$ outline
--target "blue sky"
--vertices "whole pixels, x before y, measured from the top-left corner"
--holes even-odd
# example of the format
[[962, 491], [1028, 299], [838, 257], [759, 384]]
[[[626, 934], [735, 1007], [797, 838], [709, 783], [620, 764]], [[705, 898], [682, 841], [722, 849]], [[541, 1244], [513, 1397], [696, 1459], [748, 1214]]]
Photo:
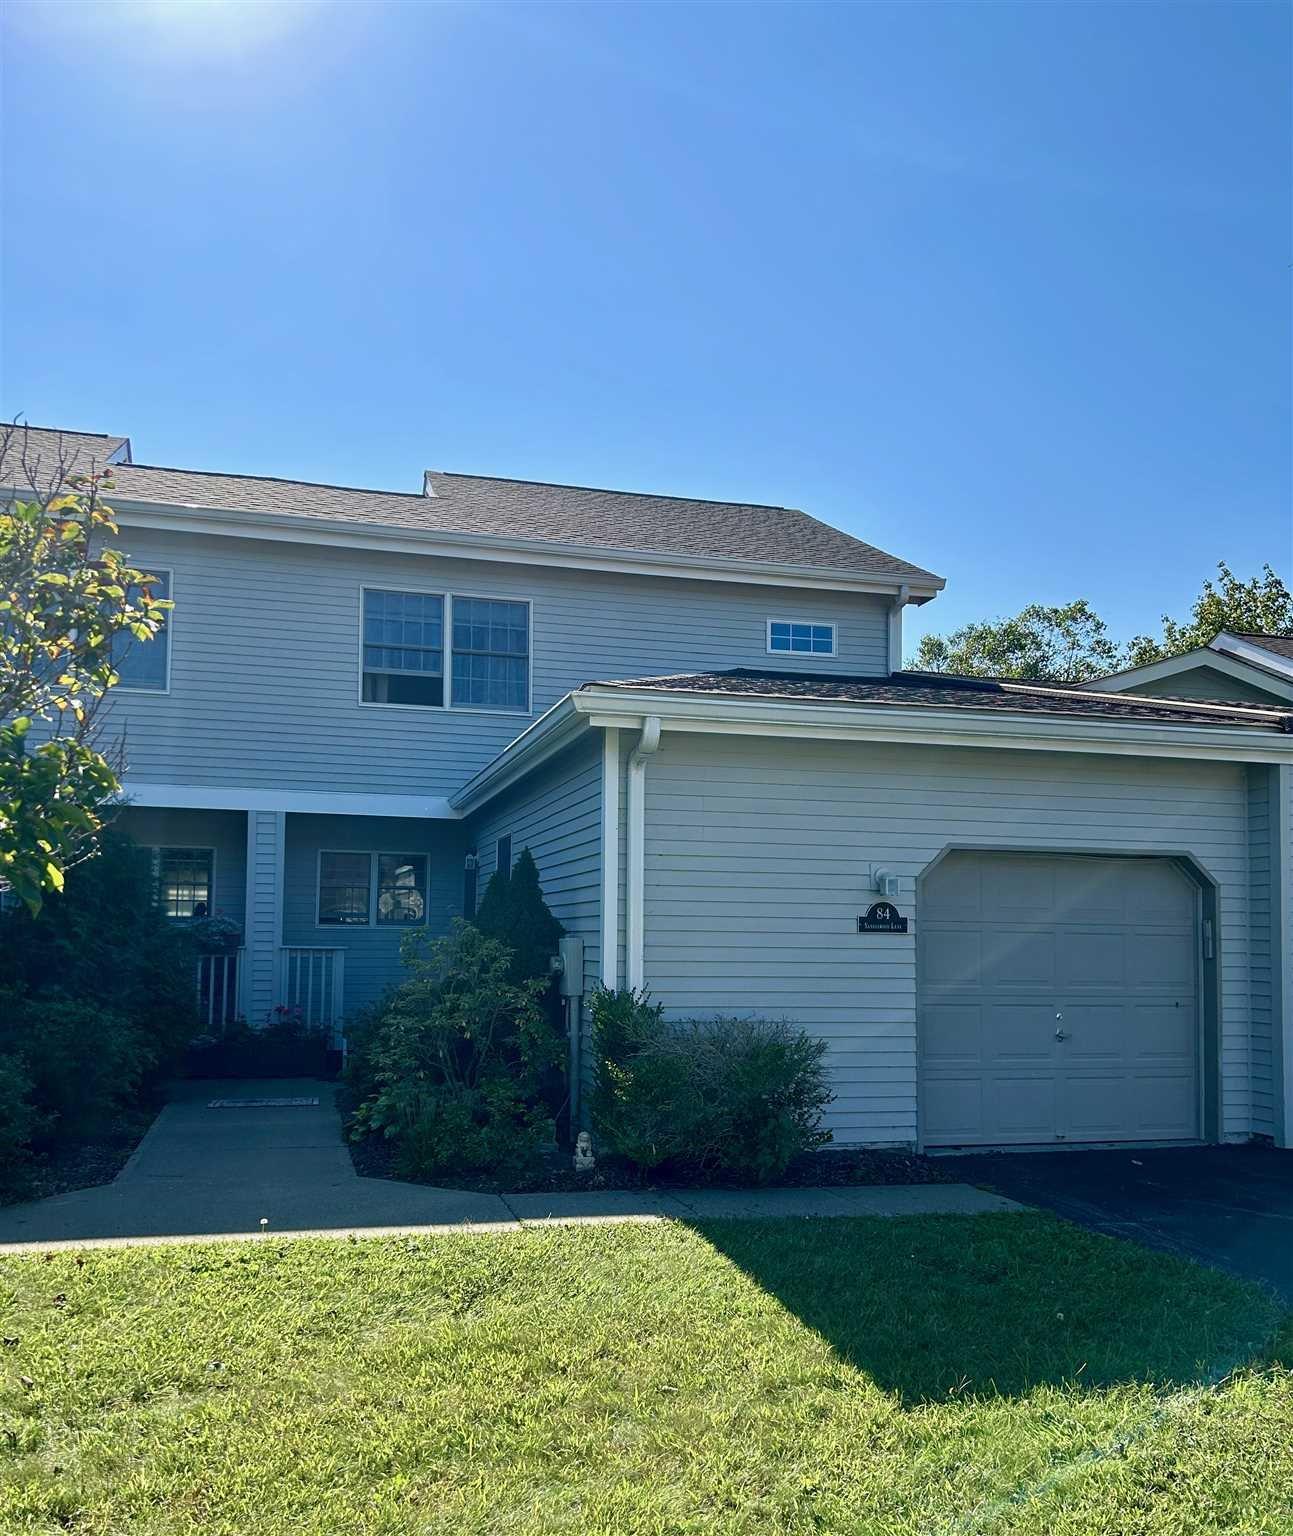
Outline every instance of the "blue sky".
[[412, 489], [430, 467], [798, 505], [948, 577], [944, 597], [910, 617], [912, 631], [1087, 595], [1123, 637], [1186, 605], [1220, 557], [1248, 575], [1268, 559], [1288, 577], [1293, 561], [1290, 365], [1290, 15], [1282, 5], [477, 6], [178, 3], [41, 4], [9, 0], [4, 13], [4, 203], [0, 411], [39, 423], [131, 433], [139, 460]]

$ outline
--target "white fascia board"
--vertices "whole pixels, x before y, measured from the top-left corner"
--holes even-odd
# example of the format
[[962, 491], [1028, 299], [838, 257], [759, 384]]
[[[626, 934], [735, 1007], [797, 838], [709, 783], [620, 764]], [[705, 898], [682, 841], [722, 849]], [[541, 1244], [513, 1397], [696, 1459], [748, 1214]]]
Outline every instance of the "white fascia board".
[[746, 584], [891, 595], [906, 587], [911, 603], [922, 603], [934, 598], [946, 583], [938, 576], [914, 583], [910, 579], [825, 568], [628, 549], [599, 549], [585, 544], [543, 540], [515, 540], [479, 534], [431, 530], [423, 532], [405, 527], [249, 512], [196, 506], [188, 509], [113, 497], [111, 503], [119, 525], [293, 543], [532, 565], [558, 565], [565, 568]]
[[796, 701], [589, 688], [572, 695], [574, 706], [595, 725], [633, 726], [649, 715], [659, 715], [665, 730], [824, 739], [908, 742], [917, 744], [1249, 762], [1293, 763], [1293, 735], [1227, 726], [1169, 725], [1105, 719], [1030, 717], [999, 712], [887, 706], [814, 704]]
[[567, 695], [517, 737], [452, 796], [449, 802], [455, 815], [464, 816], [478, 808], [567, 746], [589, 728], [588, 721], [574, 709], [571, 695]]
[[459, 817], [447, 798], [415, 795], [320, 792], [241, 786], [191, 785], [141, 782], [127, 776], [122, 782], [122, 799], [126, 804], [147, 807], [373, 816], [455, 820]]
[[1288, 664], [1287, 682], [1282, 673], [1258, 658], [1265, 657], [1280, 661], [1271, 654], [1250, 646], [1252, 664], [1238, 658], [1238, 654], [1217, 648], [1213, 644], [1167, 659], [1086, 682], [1082, 686], [1083, 690], [1111, 694], [1135, 693], [1137, 688], [1206, 667], [1293, 701], [1293, 663]]
[[1286, 657], [1238, 636], [1222, 631], [1209, 642], [1208, 649], [1249, 663], [1265, 673], [1271, 673], [1293, 681], [1293, 658]]

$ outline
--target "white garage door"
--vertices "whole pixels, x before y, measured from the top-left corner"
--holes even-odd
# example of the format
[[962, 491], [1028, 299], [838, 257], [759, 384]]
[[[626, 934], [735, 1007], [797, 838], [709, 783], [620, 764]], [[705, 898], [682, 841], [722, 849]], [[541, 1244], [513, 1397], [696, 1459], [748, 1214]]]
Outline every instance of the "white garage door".
[[926, 1146], [1185, 1140], [1199, 1136], [1199, 1048], [1196, 887], [1176, 865], [1164, 859], [964, 853], [951, 853], [927, 876], [922, 887], [918, 931], [918, 1025], [920, 1036], [922, 1135]]

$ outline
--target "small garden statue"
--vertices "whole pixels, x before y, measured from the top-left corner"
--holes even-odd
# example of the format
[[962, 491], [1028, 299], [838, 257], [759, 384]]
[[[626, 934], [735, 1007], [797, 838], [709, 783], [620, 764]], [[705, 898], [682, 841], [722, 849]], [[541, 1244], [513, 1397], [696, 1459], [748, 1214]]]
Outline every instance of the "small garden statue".
[[574, 1169], [578, 1172], [589, 1172], [595, 1167], [596, 1159], [593, 1151], [590, 1133], [586, 1131], [581, 1131], [576, 1140], [573, 1162]]

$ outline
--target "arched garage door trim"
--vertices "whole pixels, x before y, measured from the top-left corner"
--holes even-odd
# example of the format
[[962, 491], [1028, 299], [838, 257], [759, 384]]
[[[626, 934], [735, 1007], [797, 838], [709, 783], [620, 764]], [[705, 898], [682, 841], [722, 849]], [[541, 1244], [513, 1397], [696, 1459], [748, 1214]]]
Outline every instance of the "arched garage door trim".
[[951, 854], [978, 853], [1044, 858], [1161, 860], [1181, 870], [1197, 892], [1196, 946], [1200, 1037], [1199, 1043], [1200, 1125], [1203, 1140], [1214, 1143], [1220, 1139], [1220, 980], [1222, 964], [1218, 881], [1195, 855], [1181, 850], [1149, 850], [1063, 845], [1021, 847], [1010, 842], [948, 842], [917, 876], [916, 937], [918, 1148], [926, 1147], [924, 1031], [922, 987], [922, 935], [924, 927], [925, 891], [929, 877]]

